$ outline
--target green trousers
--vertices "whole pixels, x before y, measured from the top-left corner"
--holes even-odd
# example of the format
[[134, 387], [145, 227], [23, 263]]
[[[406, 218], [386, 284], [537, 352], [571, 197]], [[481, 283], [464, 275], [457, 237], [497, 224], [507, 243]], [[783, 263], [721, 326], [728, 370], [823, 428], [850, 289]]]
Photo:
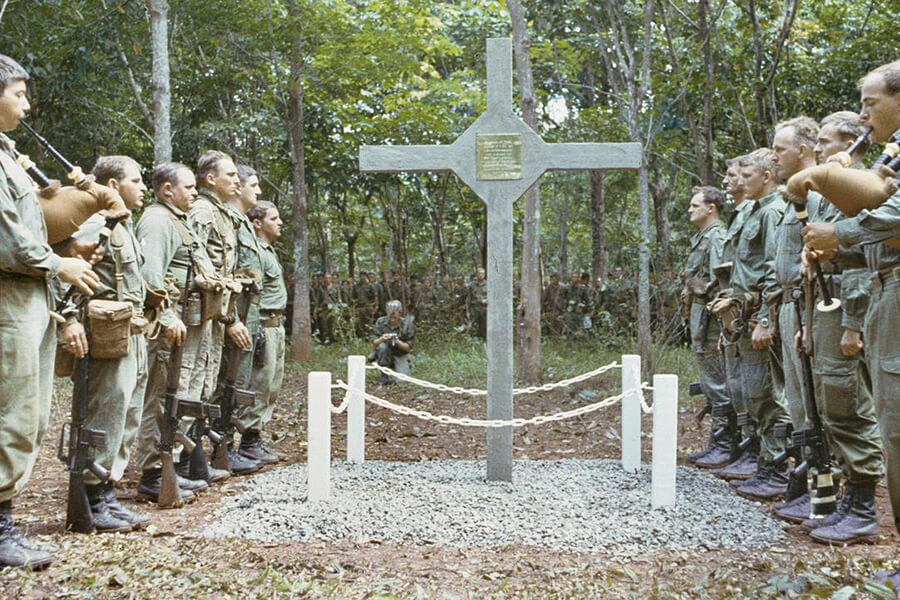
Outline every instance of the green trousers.
[[[714, 408], [729, 407], [732, 402], [728, 392], [725, 358], [718, 350], [718, 342], [721, 330], [718, 320], [712, 315], [708, 313], [704, 317], [705, 303], [694, 302], [691, 306], [690, 313], [690, 323], [691, 349], [695, 356], [699, 375], [700, 384], [704, 394]], [[713, 417], [713, 430], [727, 424], [727, 417]], [[703, 332], [705, 319], [707, 323]]]
[[868, 349], [867, 360], [871, 376], [876, 411], [880, 432], [887, 476], [887, 484], [894, 517], [895, 526], [900, 532], [900, 347], [897, 343], [897, 334], [900, 330], [900, 281], [889, 275], [883, 283], [876, 277], [872, 284], [869, 308], [866, 315], [864, 340]]
[[[128, 464], [132, 446], [140, 426], [145, 393], [147, 385], [147, 343], [144, 335], [132, 335], [130, 344], [129, 355], [118, 359], [101, 359], [89, 358], [88, 372], [88, 405], [86, 426], [106, 432], [106, 448], [95, 452], [94, 460], [109, 471], [111, 481], [117, 481], [121, 479]], [[84, 473], [85, 484], [97, 484], [101, 482], [87, 469]], [[76, 397], [83, 392], [81, 382], [76, 379], [74, 393]]]
[[751, 417], [756, 421], [760, 440], [760, 460], [769, 461], [784, 448], [785, 440], [774, 436], [773, 429], [777, 424], [786, 423], [789, 419], [783, 398], [774, 381], [774, 372], [776, 368], [772, 348], [779, 348], [777, 340], [775, 346], [762, 350], [754, 350], [751, 346], [751, 336], [748, 331], [738, 339], [736, 346], [741, 362], [740, 369], [742, 398]]
[[246, 411], [241, 418], [242, 424], [251, 429], [263, 430], [272, 417], [278, 393], [282, 385], [284, 376], [285, 344], [285, 331], [283, 326], [265, 327], [266, 346], [263, 365], [259, 366], [253, 365], [251, 388], [255, 393], [255, 403], [251, 410]]
[[[135, 456], [136, 466], [140, 469], [160, 468], [161, 464], [158, 449], [163, 421], [170, 345], [161, 332], [156, 339], [151, 340], [148, 349], [148, 380]], [[205, 321], [201, 325], [188, 328], [183, 350], [181, 370], [177, 395], [195, 401], [201, 400], [209, 363], [209, 337], [211, 333], [211, 321]], [[182, 419], [179, 427], [183, 432], [191, 425], [191, 419]]]
[[38, 455], [42, 438], [49, 425], [56, 345], [56, 324], [48, 317], [51, 304], [46, 282], [42, 279], [5, 275], [0, 281], [0, 502], [6, 502], [22, 492], [29, 480]]
[[795, 302], [782, 303], [779, 309], [778, 326], [784, 378], [784, 403], [787, 408], [790, 420], [795, 430], [805, 429], [807, 425], [803, 392], [804, 382], [800, 356], [797, 350], [795, 336], [799, 329], [796, 317]]
[[868, 351], [852, 357], [843, 356], [839, 343], [843, 333], [841, 310], [814, 313], [812, 329], [814, 354], [813, 358], [817, 406], [829, 439], [831, 449], [836, 456], [844, 477], [848, 481], [857, 484], [878, 480], [883, 474], [884, 465], [868, 367], [864, 358]]

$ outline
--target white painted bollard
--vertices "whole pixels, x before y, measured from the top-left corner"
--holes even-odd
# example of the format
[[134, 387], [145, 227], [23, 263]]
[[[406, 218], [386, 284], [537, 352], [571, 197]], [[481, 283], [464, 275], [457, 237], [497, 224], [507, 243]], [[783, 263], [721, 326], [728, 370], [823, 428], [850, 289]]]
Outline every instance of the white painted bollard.
[[348, 385], [350, 389], [347, 411], [347, 462], [352, 463], [363, 463], [365, 458], [364, 442], [365, 438], [365, 401], [363, 395], [365, 393], [366, 357], [358, 355], [348, 356]]
[[651, 504], [653, 509], [676, 505], [676, 460], [678, 413], [678, 375], [654, 375], [653, 384], [653, 427]]
[[328, 500], [330, 493], [331, 428], [331, 372], [310, 372], [308, 378], [308, 501], [315, 501]]
[[641, 463], [641, 412], [640, 391], [641, 359], [639, 355], [622, 355], [622, 389], [623, 397], [621, 403], [622, 408], [621, 421], [622, 465], [626, 472], [635, 473], [639, 471]]

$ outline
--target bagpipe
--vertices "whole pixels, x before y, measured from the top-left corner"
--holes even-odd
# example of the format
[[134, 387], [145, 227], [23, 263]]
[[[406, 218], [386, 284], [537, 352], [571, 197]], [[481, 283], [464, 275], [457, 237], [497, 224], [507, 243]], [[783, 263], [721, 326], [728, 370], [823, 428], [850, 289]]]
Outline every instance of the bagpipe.
[[[882, 153], [868, 170], [849, 168], [852, 154], [867, 140], [870, 130], [858, 137], [851, 147], [830, 157], [827, 162], [801, 171], [791, 177], [784, 188], [784, 195], [787, 200], [796, 204], [806, 206], [808, 191], [818, 192], [848, 217], [854, 217], [862, 211], [876, 208], [889, 198], [898, 190], [897, 171], [900, 167], [900, 138], [893, 136], [886, 145]], [[884, 244], [900, 250], [900, 236], [886, 240]]]
[[51, 245], [67, 240], [91, 215], [104, 210], [109, 217], [123, 218], [130, 213], [116, 190], [97, 184], [92, 175], [85, 175], [83, 171], [65, 158], [52, 144], [22, 120], [21, 126], [38, 141], [65, 170], [73, 185], [69, 186], [62, 186], [45, 175], [28, 156], [21, 153], [15, 148], [15, 143], [5, 135], [0, 134], [0, 145], [18, 162], [31, 178], [38, 189], [38, 195], [47, 228], [48, 241]]

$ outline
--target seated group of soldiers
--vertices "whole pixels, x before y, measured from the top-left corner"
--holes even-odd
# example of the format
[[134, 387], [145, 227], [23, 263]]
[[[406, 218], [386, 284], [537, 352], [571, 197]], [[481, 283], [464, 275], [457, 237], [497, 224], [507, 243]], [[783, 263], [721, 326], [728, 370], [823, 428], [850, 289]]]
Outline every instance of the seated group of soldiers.
[[[152, 201], [136, 223], [131, 214], [142, 208], [146, 189], [138, 162], [126, 156], [99, 157], [91, 175], [73, 187], [47, 186], [36, 192], [39, 171], [8, 142], [0, 152], [0, 288], [0, 566], [44, 567], [51, 562], [53, 551], [23, 536], [12, 519], [12, 501], [27, 485], [49, 424], [54, 374], [74, 373], [73, 418], [60, 447], [71, 476], [66, 526], [80, 532], [119, 532], [144, 527], [150, 519], [119, 502], [115, 488], [130, 461], [141, 474], [136, 496], [164, 507], [179, 507], [205, 488], [234, 474], [251, 473], [281, 458], [263, 444], [261, 435], [271, 417], [283, 376], [285, 343], [283, 319], [287, 298], [282, 269], [273, 245], [280, 236], [282, 223], [276, 205], [262, 200], [257, 173], [221, 152], [209, 151], [198, 158], [196, 172], [182, 163], [166, 162], [151, 170]], [[0, 54], [0, 133], [17, 129], [29, 107], [26, 95], [27, 73], [13, 60]], [[98, 212], [61, 234], [58, 229], [76, 200], [113, 196], [121, 211]], [[205, 437], [214, 456], [210, 461], [203, 452]]]
[[[900, 197], [890, 171], [869, 172], [861, 163], [870, 142], [889, 142], [878, 162], [888, 161], [900, 151], [900, 65], [900, 60], [877, 68], [860, 80], [862, 112], [840, 111], [817, 121], [804, 116], [776, 124], [772, 145], [729, 160], [723, 185], [736, 206], [725, 224], [721, 221], [726, 194], [713, 187], [695, 188], [688, 210], [696, 231], [685, 273], [684, 302], [700, 375], [700, 386], [711, 407], [714, 433], [708, 447], [689, 458], [696, 464], [731, 482], [738, 494], [756, 500], [783, 500], [773, 506], [776, 516], [802, 525], [816, 542], [847, 545], [870, 540], [879, 533], [874, 490], [886, 472], [895, 525], [900, 523], [900, 347], [894, 337], [900, 330], [900, 227]], [[864, 209], [854, 208], [871, 187], [881, 194]], [[880, 578], [900, 585], [900, 571], [882, 573]]]

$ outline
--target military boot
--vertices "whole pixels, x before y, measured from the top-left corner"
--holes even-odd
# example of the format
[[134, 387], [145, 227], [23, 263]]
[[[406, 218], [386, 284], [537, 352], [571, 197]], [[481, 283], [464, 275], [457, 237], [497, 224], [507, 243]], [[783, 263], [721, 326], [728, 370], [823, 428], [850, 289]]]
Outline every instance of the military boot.
[[280, 461], [281, 457], [265, 448], [261, 439], [260, 432], [256, 430], [247, 429], [241, 437], [239, 452], [242, 456], [258, 461], [264, 464], [273, 464]]
[[229, 461], [231, 466], [232, 474], [239, 476], [252, 474], [260, 470], [264, 465], [262, 462], [242, 455], [239, 451], [235, 450], [231, 444], [228, 445], [228, 453]]
[[853, 484], [848, 482], [844, 493], [849, 497], [848, 508], [843, 518], [831, 525], [817, 528], [810, 533], [813, 540], [821, 543], [844, 544], [851, 544], [869, 541], [878, 534], [878, 524], [875, 509], [875, 482], [870, 482], [859, 484]]
[[785, 494], [788, 486], [788, 475], [785, 467], [773, 465], [770, 461], [760, 460], [757, 476], [753, 477], [737, 488], [737, 494], [752, 500], [772, 500]]
[[774, 515], [779, 518], [794, 523], [801, 523], [810, 517], [811, 505], [810, 493], [806, 493], [790, 501], [779, 503], [774, 506]]
[[[180, 460], [176, 465], [176, 473], [178, 477], [178, 483], [180, 488], [194, 491], [198, 491], [208, 488], [210, 484], [230, 478], [230, 473], [226, 470], [213, 468], [211, 464], [205, 464], [202, 470], [197, 464], [197, 453], [192, 453], [187, 457]], [[205, 455], [199, 453], [203, 461], [206, 461]], [[205, 471], [201, 476], [197, 476], [199, 471]], [[182, 485], [185, 480], [189, 480], [189, 483]]]
[[694, 463], [700, 458], [710, 452], [716, 444], [716, 441], [711, 434], [710, 436], [709, 443], [705, 447], [698, 451], [689, 454], [687, 458], [689, 462]]
[[756, 473], [757, 469], [757, 463], [756, 454], [745, 450], [738, 458], [722, 468], [712, 471], [713, 474], [720, 479], [741, 481], [748, 479]]
[[714, 469], [726, 466], [729, 464], [733, 450], [732, 440], [726, 436], [725, 438], [714, 442], [706, 453], [693, 462], [699, 468]]
[[90, 507], [92, 521], [97, 533], [109, 533], [126, 532], [132, 530], [132, 524], [126, 520], [118, 518], [111, 513], [110, 508], [106, 500], [105, 489], [103, 485], [86, 485], [85, 487]]
[[[137, 487], [136, 499], [157, 503], [162, 483], [162, 471], [160, 468], [144, 470]], [[193, 492], [179, 488], [182, 502], [187, 503], [194, 501], [196, 497]]]
[[104, 495], [110, 514], [117, 518], [127, 522], [131, 524], [133, 530], [139, 530], [145, 528], [150, 521], [150, 517], [145, 514], [134, 512], [122, 505], [117, 497], [114, 489], [111, 484], [104, 484]]
[[37, 570], [45, 568], [51, 564], [53, 554], [26, 539], [18, 530], [12, 518], [10, 501], [0, 503], [0, 569], [5, 567], [26, 568]]
[[[850, 500], [848, 492], [845, 490], [844, 494], [840, 497], [835, 511], [823, 518], [808, 518], [801, 523], [803, 527], [809, 530], [814, 530], [823, 527], [828, 527], [833, 525], [840, 521], [846, 514], [849, 509], [849, 502]], [[845, 487], [849, 487], [848, 483]]]

